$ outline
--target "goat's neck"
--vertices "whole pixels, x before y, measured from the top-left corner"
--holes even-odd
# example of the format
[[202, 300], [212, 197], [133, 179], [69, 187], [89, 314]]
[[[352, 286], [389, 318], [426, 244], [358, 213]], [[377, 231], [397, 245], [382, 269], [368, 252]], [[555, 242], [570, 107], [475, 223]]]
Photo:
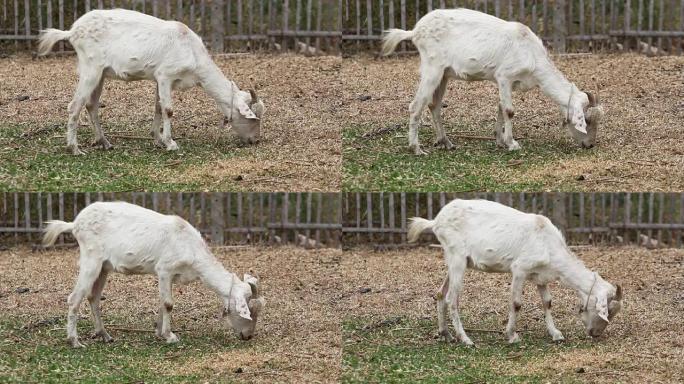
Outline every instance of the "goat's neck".
[[587, 268], [583, 263], [568, 251], [568, 255], [563, 260], [557, 267], [557, 271], [560, 277], [561, 283], [575, 290], [580, 298], [584, 299], [591, 294], [596, 295], [599, 291], [603, 289], [603, 279], [596, 273]]
[[560, 107], [563, 112], [567, 111], [568, 106], [573, 106], [577, 103], [581, 102], [580, 91], [574, 84], [567, 80], [563, 74], [557, 69], [549, 59], [544, 65], [539, 65], [535, 72], [535, 76], [542, 92], [554, 101]]
[[194, 266], [202, 282], [222, 297], [229, 297], [231, 290], [236, 278], [236, 275], [226, 270], [220, 262], [212, 255], [209, 253], [195, 261]]
[[198, 70], [198, 75], [200, 83], [210, 97], [212, 97], [217, 103], [225, 115], [229, 116], [229, 108], [232, 108], [234, 95], [237, 90], [237, 88], [232, 81], [228, 80], [218, 66], [212, 61], [210, 60], [202, 66], [201, 70]]

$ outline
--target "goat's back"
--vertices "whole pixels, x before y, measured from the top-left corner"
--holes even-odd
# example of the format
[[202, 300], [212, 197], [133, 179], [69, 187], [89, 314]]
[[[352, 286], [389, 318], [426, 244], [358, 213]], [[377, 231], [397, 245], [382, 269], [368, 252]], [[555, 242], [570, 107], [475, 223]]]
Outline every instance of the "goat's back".
[[433, 231], [445, 249], [451, 248], [468, 257], [476, 264], [481, 264], [483, 270], [491, 269], [500, 272], [507, 272], [511, 264], [522, 257], [527, 262], [545, 264], [553, 254], [564, 249], [565, 243], [562, 235], [546, 216], [525, 213], [501, 204], [485, 200], [455, 200], [445, 206], [434, 219]]
[[419, 50], [421, 57], [453, 67], [457, 74], [462, 70], [466, 73], [492, 71], [504, 63], [519, 63], [520, 69], [533, 71], [537, 61], [547, 56], [547, 52], [541, 40], [525, 25], [517, 22], [509, 22], [488, 14], [468, 9], [441, 9], [432, 11], [420, 19], [413, 30], [413, 42]]
[[74, 220], [74, 228], [72, 232], [83, 252], [111, 262], [115, 270], [126, 273], [151, 273], [158, 262], [166, 260], [177, 262], [189, 261], [200, 252], [206, 250], [206, 245], [199, 232], [186, 221], [178, 216], [161, 214], [136, 205], [123, 202], [96, 202], [83, 209]]

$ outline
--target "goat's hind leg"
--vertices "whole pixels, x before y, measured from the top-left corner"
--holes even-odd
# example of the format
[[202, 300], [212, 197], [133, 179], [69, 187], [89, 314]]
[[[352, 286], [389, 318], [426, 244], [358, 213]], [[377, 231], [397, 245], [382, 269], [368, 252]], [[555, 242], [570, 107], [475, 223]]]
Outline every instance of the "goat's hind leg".
[[100, 104], [100, 99], [104, 81], [104, 76], [101, 76], [98, 86], [93, 91], [90, 96], [89, 100], [86, 105], [86, 108], [89, 114], [90, 120], [94, 127], [95, 131], [95, 138], [91, 146], [99, 146], [104, 150], [108, 150], [114, 148], [106, 138], [102, 129], [98, 113]]
[[447, 321], [446, 317], [448, 312], [448, 305], [446, 299], [448, 293], [449, 283], [449, 279], [448, 274], [439, 290], [436, 295], [437, 307], [439, 336], [443, 337], [446, 342], [453, 342], [454, 339], [449, 330]]
[[448, 290], [446, 297], [447, 301], [450, 305], [452, 322], [457, 334], [457, 338], [464, 344], [468, 346], [473, 346], [474, 344], [465, 332], [459, 314], [459, 298], [463, 279], [467, 265], [466, 256], [456, 247], [448, 245], [445, 249], [445, 256], [447, 264], [449, 281]]
[[100, 274], [102, 265], [101, 261], [86, 254], [82, 247], [79, 265], [79, 273], [76, 285], [68, 298], [67, 336], [68, 342], [75, 348], [83, 348], [84, 346], [79, 342], [77, 332], [77, 323], [79, 315], [79, 308], [83, 298], [91, 292], [95, 282]]
[[178, 146], [172, 138], [171, 131], [172, 103], [171, 93], [172, 87], [172, 80], [161, 78], [157, 79], [158, 87], [159, 105], [160, 103], [161, 110], [163, 129], [161, 136], [161, 140], [168, 151], [173, 151], [178, 150]]
[[113, 338], [108, 333], [105, 329], [101, 316], [101, 310], [100, 306], [101, 302], [101, 295], [109, 272], [104, 266], [92, 287], [91, 293], [88, 297], [95, 324], [95, 329], [93, 337], [94, 338], [100, 337], [103, 342], [112, 342]]
[[448, 77], [444, 75], [440, 84], [433, 94], [432, 102], [428, 106], [432, 114], [433, 125], [435, 130], [436, 138], [434, 144], [435, 147], [442, 147], [447, 150], [451, 150], [455, 147], [445, 134], [441, 115], [442, 103], [448, 82]]
[[155, 113], [150, 133], [154, 140], [155, 145], [161, 148], [165, 148], [166, 146], [162, 141], [160, 130], [162, 123], [162, 111], [159, 96], [159, 86], [157, 83], [156, 87], [155, 98]]
[[68, 107], [69, 117], [67, 125], [67, 149], [71, 151], [74, 155], [83, 155], [84, 153], [79, 149], [77, 139], [78, 119], [83, 107], [90, 102], [91, 96], [100, 83], [102, 75], [102, 71], [96, 68], [91, 68], [87, 63], [79, 63], [79, 68], [80, 72], [78, 86], [73, 98]]
[[417, 92], [414, 99], [410, 105], [409, 110], [410, 114], [409, 129], [409, 147], [417, 155], [427, 155], [420, 147], [418, 136], [418, 129], [420, 125], [421, 115], [425, 107], [431, 102], [438, 87], [443, 77], [443, 69], [435, 67], [421, 65], [421, 77]]

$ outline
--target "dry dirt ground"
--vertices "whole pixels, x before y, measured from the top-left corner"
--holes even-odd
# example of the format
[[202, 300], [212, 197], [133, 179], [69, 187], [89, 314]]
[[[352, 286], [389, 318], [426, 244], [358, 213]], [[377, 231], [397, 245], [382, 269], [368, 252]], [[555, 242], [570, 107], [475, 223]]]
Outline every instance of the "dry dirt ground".
[[[228, 269], [240, 274], [252, 270], [260, 276], [262, 289], [267, 300], [267, 307], [257, 329], [258, 335], [245, 347], [221, 349], [197, 359], [187, 356], [180, 361], [172, 360], [172, 373], [205, 377], [213, 381], [238, 381], [271, 383], [275, 381], [306, 382], [332, 382], [339, 376], [341, 347], [340, 320], [333, 311], [333, 301], [339, 291], [339, 280], [328, 279], [340, 261], [340, 250], [308, 250], [289, 248], [276, 248], [270, 249], [250, 248], [245, 250], [213, 249], [216, 255]], [[33, 253], [28, 248], [0, 252], [0, 317], [4, 320], [11, 317], [26, 325], [57, 316], [64, 317], [66, 312], [65, 302], [73, 286], [77, 273], [78, 251], [74, 249]], [[123, 327], [153, 329], [158, 302], [158, 290], [154, 276], [126, 276], [115, 274], [110, 276], [104, 291], [106, 299], [102, 303], [103, 319], [106, 325], [114, 319]], [[174, 316], [171, 328], [189, 330], [179, 333], [182, 343], [206, 333], [221, 333], [224, 328], [218, 317], [220, 305], [214, 293], [199, 283], [184, 286], [174, 285]], [[111, 329], [112, 336], [120, 343], [135, 343], [137, 335]], [[87, 333], [82, 332], [81, 337], [90, 348], [95, 348]], [[14, 291], [18, 287], [30, 288], [30, 293], [18, 294]], [[84, 303], [81, 310], [84, 315], [90, 316], [89, 307]], [[62, 339], [64, 329], [49, 333]], [[225, 330], [229, 341], [236, 338], [231, 331]], [[164, 347], [163, 341], [149, 340], [160, 348]], [[168, 373], [162, 363], [160, 373]], [[187, 355], [193, 352], [180, 350]], [[89, 333], [91, 321], [87, 320]], [[241, 367], [242, 373], [234, 372]]]
[[[579, 302], [575, 293], [556, 284], [550, 286], [553, 299], [553, 313], [558, 328], [569, 342], [579, 342], [588, 346], [581, 348], [548, 355], [543, 359], [532, 359], [524, 364], [516, 362], [515, 356], [510, 356], [497, 368], [501, 375], [514, 374], [538, 374], [552, 382], [630, 382], [634, 383], [679, 382], [684, 381], [684, 368], [681, 363], [684, 350], [684, 250], [663, 250], [651, 251], [634, 248], [584, 248], [575, 252], [588, 267], [600, 273], [605, 279], [622, 285], [625, 293], [623, 310], [609, 327], [603, 337], [597, 342], [586, 340], [583, 326], [577, 312]], [[419, 319], [427, 316], [434, 320], [436, 333], [436, 311], [433, 297], [445, 274], [442, 252], [436, 249], [408, 249], [378, 253], [352, 251], [345, 253], [341, 267], [347, 289], [362, 287], [371, 288], [368, 294], [352, 294], [344, 312], [349, 317], [362, 317], [380, 320], [398, 316], [406, 316]], [[508, 275], [488, 274], [469, 271], [464, 278], [464, 292], [461, 298], [461, 314], [468, 319], [464, 323], [465, 328], [484, 328], [503, 330], [507, 319], [510, 280]], [[522, 311], [517, 324], [524, 344], [526, 337], [547, 337], [539, 298], [536, 289], [528, 283], [525, 287]], [[471, 331], [470, 336], [476, 344], [482, 335]], [[501, 345], [505, 346], [505, 337], [501, 334]], [[584, 367], [585, 373], [575, 372]]]
[[[252, 382], [331, 382], [339, 380], [341, 374], [342, 338], [341, 325], [344, 321], [361, 319], [370, 323], [395, 316], [436, 319], [432, 296], [444, 275], [441, 251], [433, 249], [407, 249], [385, 252], [362, 250], [305, 250], [289, 248], [248, 248], [239, 250], [215, 249], [215, 253], [229, 269], [241, 272], [252, 269], [262, 276], [263, 291], [269, 302], [257, 335], [248, 348], [214, 352], [199, 359], [173, 360], [173, 371], [204, 376], [211, 381], [236, 379]], [[583, 348], [561, 350], [542, 359], [511, 360], [502, 365], [502, 373], [537, 373], [553, 381], [610, 382], [681, 382], [684, 378], [681, 362], [684, 351], [684, 250], [648, 250], [632, 248], [582, 248], [576, 254], [611, 282], [622, 284], [625, 292], [624, 309], [609, 327], [605, 336], [597, 342], [584, 340], [583, 328], [577, 314], [577, 299], [573, 293], [555, 284], [552, 288], [555, 322], [570, 342], [587, 343]], [[0, 251], [0, 317], [28, 324], [51, 317], [65, 315], [65, 301], [71, 289], [77, 270], [77, 251], [73, 249], [33, 253], [28, 247]], [[103, 317], [117, 319], [131, 327], [150, 328], [155, 317], [157, 290], [154, 277], [112, 275], [104, 292]], [[504, 328], [508, 296], [508, 276], [470, 272], [466, 275], [462, 306], [467, 328]], [[187, 329], [180, 339], [192, 340], [206, 331], [220, 332], [221, 325], [216, 318], [219, 305], [212, 293], [199, 284], [174, 287], [175, 305], [174, 329]], [[527, 284], [519, 324], [524, 344], [526, 337], [544, 337], [545, 327], [536, 290]], [[124, 343], [130, 334], [114, 330], [112, 335]], [[15, 291], [19, 287], [28, 287], [31, 291], [20, 294]], [[477, 343], [479, 335], [472, 331], [470, 337]], [[83, 315], [90, 315], [87, 306], [82, 306]], [[236, 367], [242, 367], [242, 373], [236, 373]], [[585, 373], [575, 372], [584, 367]]]
[[[514, 92], [514, 136], [523, 138], [521, 146], [537, 153], [540, 147], [556, 146], [560, 142], [567, 153], [552, 154], [538, 164], [528, 164], [524, 157], [513, 167], [503, 167], [495, 176], [503, 183], [540, 183], [545, 190], [565, 189], [570, 190], [612, 191], [658, 190], [677, 191], [684, 189], [684, 139], [682, 128], [684, 124], [684, 57], [650, 57], [626, 55], [589, 55], [553, 57], [558, 68], [581, 89], [595, 92], [597, 88], [605, 110], [605, 117], [598, 136], [598, 147], [578, 155], [573, 153], [575, 145], [568, 133], [560, 128], [560, 114], [557, 106], [537, 90], [524, 93]], [[414, 96], [419, 78], [419, 56], [384, 58], [356, 57], [344, 61], [341, 76], [347, 80], [343, 89], [344, 99], [352, 101], [345, 107], [348, 125], [362, 126], [368, 131], [402, 125], [390, 135], [401, 135], [399, 151], [407, 151], [408, 107]], [[452, 138], [457, 134], [493, 136], [498, 94], [494, 83], [450, 81], [444, 101], [448, 105], [443, 111], [445, 126], [457, 147], [456, 151], [472, 150], [475, 145], [473, 141]], [[432, 137], [430, 132], [429, 142], [423, 137], [423, 144], [431, 149]], [[429, 112], [424, 111], [424, 122], [430, 122]], [[424, 126], [421, 131], [432, 132], [432, 128]]]
[[[226, 75], [242, 89], [256, 88], [266, 107], [260, 145], [240, 150], [241, 156], [212, 160], [211, 153], [206, 156], [207, 160], [185, 167], [182, 156], [171, 161], [172, 165], [149, 175], [170, 184], [190, 184], [202, 189], [230, 188], [254, 191], [338, 191], [340, 184], [341, 156], [340, 124], [334, 112], [339, 100], [343, 84], [338, 75], [342, 59], [337, 57], [308, 57], [289, 55], [248, 55], [232, 57], [217, 57], [216, 61]], [[24, 129], [48, 130], [37, 136], [51, 152], [60, 152], [65, 144], [65, 130], [68, 106], [77, 83], [76, 56], [42, 58], [35, 61], [26, 55], [0, 59], [0, 122], [3, 127], [20, 125]], [[106, 81], [101, 101], [105, 106], [100, 111], [105, 133], [109, 133], [117, 151], [124, 151], [132, 146], [134, 141], [122, 137], [128, 135], [148, 137], [154, 110], [154, 85], [150, 82], [136, 82]], [[182, 150], [184, 145], [221, 142], [218, 150], [222, 152], [237, 151], [238, 142], [218, 126], [222, 116], [211, 98], [200, 88], [196, 88], [174, 94], [172, 132]], [[92, 136], [91, 127], [81, 127], [80, 143], [88, 145]], [[23, 142], [18, 138], [4, 145], [10, 152]], [[89, 150], [88, 157], [102, 155], [98, 151]], [[150, 138], [149, 151], [164, 151], [153, 147]], [[81, 120], [87, 121], [85, 108]], [[221, 179], [230, 179], [228, 184]]]

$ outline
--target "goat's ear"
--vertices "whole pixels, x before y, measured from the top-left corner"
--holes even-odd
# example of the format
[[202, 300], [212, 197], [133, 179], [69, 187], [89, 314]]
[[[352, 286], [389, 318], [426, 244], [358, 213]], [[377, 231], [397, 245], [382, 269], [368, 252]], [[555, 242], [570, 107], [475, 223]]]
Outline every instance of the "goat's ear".
[[255, 277], [249, 274], [244, 274], [243, 279], [244, 282], [248, 283], [251, 289], [253, 299], [259, 296], [258, 287], [258, 278]]
[[246, 118], [249, 119], [259, 120], [259, 119], [248, 105], [244, 102], [239, 102], [238, 105], [238, 110], [241, 115]]
[[256, 299], [250, 299], [249, 304], [249, 308], [252, 314], [256, 316], [260, 314], [263, 310], [266, 304], [266, 302], [265, 298], [261, 297], [260, 297]]
[[239, 316], [243, 318], [248, 320], [252, 320], [248, 304], [244, 298], [242, 297], [238, 297], [236, 298], [235, 299], [235, 308], [238, 313]]
[[574, 128], [578, 131], [582, 133], [587, 133], [587, 123], [585, 119], [585, 115], [584, 111], [580, 108], [572, 108], [569, 112], [570, 121]]
[[621, 285], [618, 284], [616, 287], [616, 293], [613, 299], [613, 300], [620, 301], [622, 300], [623, 295]]
[[606, 297], [600, 298], [597, 297], [596, 308], [598, 316], [602, 319], [607, 322], [609, 322], [609, 313], [608, 309], [607, 298]]

